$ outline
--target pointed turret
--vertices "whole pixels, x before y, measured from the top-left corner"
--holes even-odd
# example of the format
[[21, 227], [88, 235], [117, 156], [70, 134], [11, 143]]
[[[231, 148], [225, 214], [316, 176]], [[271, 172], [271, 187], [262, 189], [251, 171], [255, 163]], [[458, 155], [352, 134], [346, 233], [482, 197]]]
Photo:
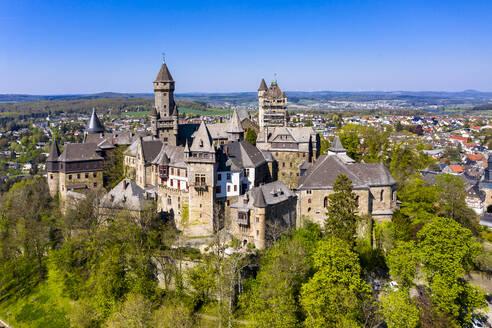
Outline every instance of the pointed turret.
[[187, 138], [185, 142], [184, 153], [186, 154], [190, 152], [190, 150], [188, 145], [188, 141]]
[[260, 84], [260, 85], [258, 89], [258, 91], [267, 91], [267, 89], [268, 89], [265, 81], [263, 77]]
[[104, 127], [97, 115], [96, 112], [95, 108], [93, 108], [92, 114], [88, 125], [86, 131], [86, 132], [90, 134], [97, 133], [103, 133], [104, 131]]
[[327, 153], [331, 154], [335, 154], [346, 153], [346, 149], [343, 146], [338, 135], [336, 135], [329, 149], [328, 150], [329, 152]]
[[58, 157], [60, 156], [60, 151], [58, 146], [56, 140], [53, 139], [53, 141], [51, 144], [50, 151], [46, 161], [49, 161], [54, 162], [58, 161]]
[[205, 123], [204, 124], [203, 120], [199, 127], [194, 136], [194, 138], [191, 146], [190, 149], [191, 152], [215, 152], [215, 150], [213, 144], [213, 140], [209, 131]]
[[228, 122], [227, 127], [228, 140], [231, 141], [241, 141], [244, 137], [244, 130], [242, 127], [240, 118], [238, 113], [236, 109], [234, 109], [231, 118]]
[[162, 65], [158, 74], [154, 82], [167, 82], [174, 81], [171, 75], [165, 62], [163, 61]]
[[267, 204], [261, 187], [257, 187], [252, 189], [252, 194], [254, 201], [253, 200], [253, 205], [258, 208], [263, 208], [267, 206]]

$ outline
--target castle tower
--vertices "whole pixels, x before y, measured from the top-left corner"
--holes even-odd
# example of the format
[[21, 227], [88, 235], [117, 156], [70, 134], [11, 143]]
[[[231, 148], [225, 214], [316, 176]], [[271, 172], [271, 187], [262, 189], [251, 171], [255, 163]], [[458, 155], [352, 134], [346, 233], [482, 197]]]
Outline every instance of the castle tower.
[[46, 167], [48, 178], [48, 185], [50, 194], [52, 197], [55, 196], [59, 189], [59, 163], [58, 159], [60, 155], [60, 151], [56, 142], [54, 139], [51, 145], [50, 152], [47, 158], [46, 163]]
[[206, 124], [202, 122], [193, 139], [191, 146], [184, 149], [184, 156], [188, 169], [189, 193], [189, 221], [184, 226], [183, 232], [185, 236], [211, 236], [220, 226], [215, 217], [216, 214], [214, 210], [215, 204], [215, 189], [216, 183], [215, 178], [217, 169], [216, 164], [216, 150], [213, 144], [212, 138]]
[[276, 80], [272, 80], [270, 87], [267, 87], [263, 78], [258, 89], [259, 113], [259, 120], [260, 130], [264, 130], [264, 128], [273, 127], [278, 127], [287, 126], [287, 116], [286, 112], [287, 106], [287, 98], [285, 92], [282, 92], [278, 85]]
[[236, 109], [235, 108], [232, 115], [227, 125], [227, 127], [228, 141], [232, 142], [236, 141], [240, 141], [244, 140], [244, 130], [241, 124], [241, 119], [240, 121], [239, 115]]
[[171, 145], [177, 145], [178, 141], [178, 108], [174, 100], [175, 82], [172, 77], [165, 62], [163, 62], [160, 70], [154, 82], [153, 82], [155, 97], [155, 108], [153, 108], [151, 115], [151, 122], [152, 132], [154, 136], [160, 139], [163, 143]]

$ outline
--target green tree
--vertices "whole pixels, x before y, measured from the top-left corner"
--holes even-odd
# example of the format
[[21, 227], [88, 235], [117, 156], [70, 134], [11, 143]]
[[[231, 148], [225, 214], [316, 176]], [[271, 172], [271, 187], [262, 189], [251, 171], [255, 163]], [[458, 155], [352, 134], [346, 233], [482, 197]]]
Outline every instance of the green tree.
[[339, 238], [353, 245], [355, 239], [357, 220], [357, 216], [355, 213], [357, 206], [356, 195], [352, 191], [352, 185], [350, 180], [346, 175], [340, 174], [334, 182], [333, 189], [334, 193], [330, 194], [328, 198], [327, 216], [325, 220], [325, 231], [327, 235]]
[[353, 124], [348, 124], [341, 129], [339, 134], [340, 140], [343, 146], [347, 151], [347, 155], [357, 161], [360, 159], [359, 147], [360, 147], [359, 127]]
[[115, 310], [111, 315], [106, 324], [106, 328], [150, 328], [153, 322], [152, 309], [152, 303], [141, 295], [135, 294], [129, 294], [124, 303]]
[[247, 291], [240, 296], [240, 304], [244, 311], [249, 314], [254, 326], [259, 328], [282, 327], [299, 327], [302, 310], [297, 302], [302, 283], [307, 280], [312, 268], [312, 255], [322, 235], [319, 226], [309, 223], [305, 228], [299, 229], [291, 236], [284, 236], [265, 252], [260, 261], [260, 270], [257, 275], [247, 286]]
[[306, 314], [304, 326], [309, 327], [359, 327], [362, 316], [361, 308], [364, 302], [370, 298], [370, 287], [361, 277], [361, 269], [357, 255], [345, 241], [334, 237], [330, 237], [318, 244], [317, 251], [313, 254], [314, 266], [317, 271], [311, 279], [302, 286], [300, 302]]
[[426, 224], [418, 234], [418, 246], [420, 257], [422, 261], [422, 269], [427, 282], [433, 293], [433, 299], [438, 309], [454, 318], [458, 322], [462, 323], [470, 321], [471, 315], [475, 309], [485, 306], [483, 295], [478, 289], [472, 286], [461, 278], [473, 267], [473, 261], [480, 251], [481, 245], [475, 241], [470, 230], [462, 227], [454, 220], [447, 218], [435, 218], [430, 223]]
[[402, 287], [407, 289], [413, 285], [413, 281], [416, 275], [417, 271], [418, 259], [418, 255], [416, 250], [415, 243], [412, 241], [404, 242], [406, 241], [400, 241], [396, 243], [396, 247], [388, 253], [387, 258], [387, 263], [390, 270], [390, 275], [395, 278]]
[[204, 304], [210, 301], [210, 296], [216, 287], [216, 277], [214, 269], [210, 261], [197, 265], [189, 269], [186, 273], [187, 280], [192, 289], [194, 308], [197, 309]]
[[246, 133], [245, 140], [246, 141], [253, 145], [256, 145], [257, 135], [254, 129], [250, 128], [248, 128]]
[[380, 311], [384, 318], [388, 327], [389, 328], [414, 328], [418, 326], [420, 321], [419, 310], [415, 303], [410, 299], [407, 291], [393, 291], [383, 295], [380, 299], [381, 307]]
[[438, 193], [439, 207], [438, 214], [440, 216], [451, 218], [472, 231], [474, 235], [478, 235], [480, 229], [478, 219], [474, 211], [467, 206], [465, 198], [466, 198], [466, 189], [464, 180], [456, 176], [449, 174], [442, 174], [437, 176], [436, 177], [436, 186]]

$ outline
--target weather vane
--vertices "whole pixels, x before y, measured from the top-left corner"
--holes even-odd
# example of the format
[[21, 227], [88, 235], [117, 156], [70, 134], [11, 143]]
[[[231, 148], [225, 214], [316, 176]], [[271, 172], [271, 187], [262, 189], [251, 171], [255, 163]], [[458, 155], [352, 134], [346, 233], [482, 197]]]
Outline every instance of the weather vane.
[[165, 61], [165, 52], [162, 52], [162, 59], [164, 63]]
[[277, 82], [277, 73], [274, 73], [274, 81]]

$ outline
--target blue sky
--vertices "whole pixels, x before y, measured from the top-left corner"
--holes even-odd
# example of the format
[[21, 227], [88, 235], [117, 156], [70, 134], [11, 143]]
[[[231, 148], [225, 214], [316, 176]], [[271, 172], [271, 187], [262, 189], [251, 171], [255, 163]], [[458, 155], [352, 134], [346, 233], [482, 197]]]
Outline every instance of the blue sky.
[[123, 92], [151, 92], [153, 80], [161, 64], [161, 53], [166, 52], [166, 60], [175, 80], [177, 92], [213, 92], [256, 91], [262, 76], [268, 81], [277, 73], [280, 87], [286, 90], [330, 90], [343, 91], [404, 90], [438, 90], [455, 91], [469, 89], [492, 91], [492, 0], [364, 1], [347, 0], [333, 1], [234, 1], [188, 1], [184, 0], [164, 1], [17, 1], [0, 0], [0, 93], [58, 94], [62, 93]]

